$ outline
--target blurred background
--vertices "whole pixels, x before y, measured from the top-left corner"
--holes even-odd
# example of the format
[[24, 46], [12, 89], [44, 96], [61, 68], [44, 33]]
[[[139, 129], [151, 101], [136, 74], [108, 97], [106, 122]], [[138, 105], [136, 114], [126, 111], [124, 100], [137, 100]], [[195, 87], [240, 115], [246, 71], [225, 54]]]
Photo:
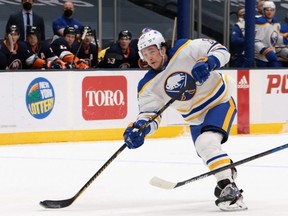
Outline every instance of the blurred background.
[[[173, 30], [175, 22], [175, 17], [177, 17], [177, 12], [181, 13], [177, 7], [178, 0], [85, 0], [72, 0], [76, 9], [74, 17], [83, 23], [89, 25], [97, 30], [97, 34], [100, 45], [104, 48], [111, 42], [117, 40], [119, 32], [124, 29], [131, 30], [133, 38], [138, 38], [143, 28], [148, 27], [161, 31], [167, 40], [172, 40], [173, 36]], [[245, 7], [245, 0], [190, 0], [190, 10], [191, 16], [189, 34], [190, 39], [202, 36], [215, 39], [229, 47], [229, 36], [232, 26], [237, 20], [236, 13], [239, 7]], [[52, 24], [53, 20], [62, 14], [62, 9], [64, 0], [35, 0], [33, 8], [35, 12], [42, 16], [45, 20], [45, 25], [46, 37], [48, 40], [53, 37]], [[5, 34], [5, 26], [9, 16], [21, 10], [21, 0], [9, 0], [11, 1], [0, 0], [0, 38], [3, 38]], [[276, 8], [276, 15], [283, 23], [287, 13], [288, 4], [288, 0], [275, 0]]]

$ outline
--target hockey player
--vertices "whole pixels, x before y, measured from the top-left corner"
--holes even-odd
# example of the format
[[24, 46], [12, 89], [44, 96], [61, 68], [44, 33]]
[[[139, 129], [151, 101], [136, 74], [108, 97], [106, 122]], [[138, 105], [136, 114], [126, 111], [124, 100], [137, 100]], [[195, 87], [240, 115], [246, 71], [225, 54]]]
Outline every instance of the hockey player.
[[233, 25], [231, 35], [231, 48], [234, 48], [235, 51], [234, 56], [232, 54], [233, 59], [235, 59], [235, 63], [231, 66], [235, 66], [239, 68], [244, 66], [245, 57], [244, 53], [245, 47], [245, 22], [244, 18], [245, 14], [245, 8], [240, 8], [237, 13], [238, 22]]
[[[124, 133], [124, 140], [129, 149], [134, 149], [139, 147], [144, 143], [144, 139], [147, 134], [152, 134], [157, 130], [161, 120], [161, 115], [151, 123], [139, 134], [139, 128], [147, 121], [184, 87], [194, 79], [195, 83], [176, 100], [172, 105], [182, 116], [190, 126], [191, 135], [198, 155], [201, 157], [204, 163], [211, 171], [227, 165], [231, 163], [231, 160], [227, 153], [222, 150], [221, 145], [227, 141], [233, 120], [236, 113], [236, 109], [234, 101], [231, 95], [232, 86], [233, 82], [230, 77], [214, 70], [221, 68], [229, 62], [230, 54], [224, 46], [210, 39], [196, 39], [194, 40], [182, 39], [176, 42], [174, 47], [167, 51], [167, 45], [161, 33], [155, 30], [144, 33], [139, 39], [138, 46], [140, 57], [148, 63], [151, 68], [141, 80], [138, 85], [138, 92], [139, 114], [136, 121], [130, 124], [126, 129]], [[242, 190], [238, 189], [235, 183], [235, 168], [214, 174], [217, 180], [217, 185], [214, 193], [217, 198], [215, 202], [220, 209], [226, 211], [244, 210], [248, 207], [243, 203]]]
[[280, 30], [281, 26], [279, 20], [275, 16], [276, 7], [273, 1], [265, 1], [263, 5], [263, 16], [256, 19], [255, 34], [255, 59], [257, 67], [280, 67], [282, 66], [277, 57], [276, 53], [275, 46], [284, 44], [288, 44], [288, 40], [280, 34]]
[[[93, 37], [93, 31], [91, 27], [87, 25], [86, 25], [81, 28], [81, 38], [85, 30], [87, 31], [86, 35], [83, 40], [81, 45], [81, 41], [79, 40], [72, 44], [72, 51], [74, 55], [78, 54], [77, 55], [77, 57], [84, 60], [87, 65], [91, 68], [93, 68], [97, 67], [98, 63], [98, 48], [97, 41], [95, 41], [96, 43], [96, 45], [92, 43]], [[79, 49], [79, 52], [77, 53], [78, 49]], [[80, 49], [79, 48], [79, 46], [81, 46]]]
[[76, 37], [76, 31], [74, 27], [68, 26], [64, 29], [64, 37], [61, 37], [57, 39], [52, 42], [51, 47], [53, 51], [60, 59], [66, 63], [66, 67], [72, 69], [70, 68], [83, 69], [87, 69], [90, 67], [84, 62], [85, 61], [80, 59], [72, 53], [72, 46], [75, 41]]
[[99, 63], [99, 67], [102, 68], [138, 68], [138, 60], [136, 51], [131, 47], [129, 46], [131, 42], [132, 36], [131, 32], [127, 30], [121, 30], [118, 36], [118, 41], [112, 45], [106, 51], [103, 60]]
[[51, 69], [64, 69], [66, 68], [65, 63], [61, 60], [59, 58], [53, 51], [49, 44], [45, 42], [44, 41], [40, 42], [40, 32], [36, 26], [29, 26], [27, 29], [26, 43], [31, 53], [33, 53], [40, 58], [46, 61], [52, 62], [51, 63]]
[[34, 54], [30, 52], [25, 42], [19, 41], [18, 40], [20, 35], [18, 27], [15, 25], [11, 25], [7, 30], [5, 39], [0, 43], [0, 49], [2, 53], [6, 56], [7, 62], [7, 69], [12, 69], [10, 70], [19, 69], [40, 69], [44, 68], [47, 69], [51, 67], [51, 62], [47, 61], [47, 62], [38, 57]]

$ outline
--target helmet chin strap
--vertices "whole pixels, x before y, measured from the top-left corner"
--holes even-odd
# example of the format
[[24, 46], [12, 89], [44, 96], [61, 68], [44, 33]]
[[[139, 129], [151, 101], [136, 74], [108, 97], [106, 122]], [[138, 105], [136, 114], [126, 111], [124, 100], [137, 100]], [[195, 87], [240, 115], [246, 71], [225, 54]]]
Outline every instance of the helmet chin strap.
[[165, 54], [162, 54], [162, 47], [160, 50], [160, 54], [162, 57], [162, 62], [160, 68], [162, 68], [165, 62]]

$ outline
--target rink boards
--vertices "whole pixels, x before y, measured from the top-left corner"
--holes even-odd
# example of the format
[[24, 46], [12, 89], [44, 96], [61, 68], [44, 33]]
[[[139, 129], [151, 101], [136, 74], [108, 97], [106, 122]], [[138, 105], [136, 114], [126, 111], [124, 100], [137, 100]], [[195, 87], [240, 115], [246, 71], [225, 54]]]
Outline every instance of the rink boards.
[[[0, 144], [36, 143], [53, 142], [107, 140], [115, 140], [122, 139], [123, 130], [135, 117], [138, 113], [137, 96], [137, 84], [146, 72], [145, 70], [91, 70], [87, 71], [60, 71], [6, 72], [0, 73], [0, 80], [1, 84], [0, 99], [1, 104], [0, 109]], [[288, 132], [288, 114], [287, 110], [288, 104], [288, 70], [280, 69], [276, 70], [220, 70], [224, 74], [229, 74], [235, 81], [235, 87], [233, 95], [238, 106], [238, 112], [232, 127], [231, 134], [246, 134], [279, 133]], [[189, 132], [188, 127], [177, 112], [170, 107], [164, 113], [160, 128], [153, 137], [175, 137]]]

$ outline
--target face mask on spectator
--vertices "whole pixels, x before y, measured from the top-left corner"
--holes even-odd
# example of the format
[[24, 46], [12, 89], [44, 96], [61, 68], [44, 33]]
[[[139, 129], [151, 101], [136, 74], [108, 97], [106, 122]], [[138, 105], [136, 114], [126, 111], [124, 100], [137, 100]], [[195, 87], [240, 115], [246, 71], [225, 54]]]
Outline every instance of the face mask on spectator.
[[69, 9], [66, 9], [64, 12], [64, 16], [67, 17], [71, 17], [73, 13], [73, 11]]
[[28, 11], [32, 9], [32, 4], [29, 2], [25, 2], [24, 4], [23, 2], [23, 6], [24, 10]]

